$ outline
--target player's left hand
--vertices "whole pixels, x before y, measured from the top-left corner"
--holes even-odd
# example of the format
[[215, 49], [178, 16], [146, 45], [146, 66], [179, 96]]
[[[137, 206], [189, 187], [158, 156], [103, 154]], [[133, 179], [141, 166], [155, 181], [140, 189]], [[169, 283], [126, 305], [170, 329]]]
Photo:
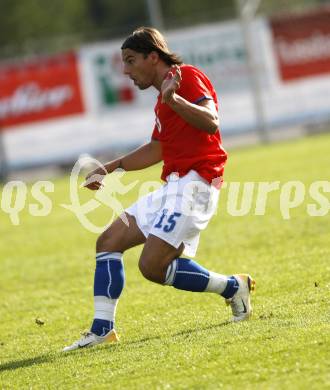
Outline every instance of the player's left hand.
[[87, 174], [85, 181], [82, 186], [94, 191], [96, 191], [104, 187], [102, 182], [106, 174], [105, 168], [101, 167], [103, 168], [98, 168], [94, 170]]
[[182, 77], [180, 67], [177, 65], [173, 65], [169, 71], [161, 86], [162, 102], [163, 103], [169, 103], [173, 98], [173, 96], [175, 92], [180, 86], [181, 80], [182, 82]]

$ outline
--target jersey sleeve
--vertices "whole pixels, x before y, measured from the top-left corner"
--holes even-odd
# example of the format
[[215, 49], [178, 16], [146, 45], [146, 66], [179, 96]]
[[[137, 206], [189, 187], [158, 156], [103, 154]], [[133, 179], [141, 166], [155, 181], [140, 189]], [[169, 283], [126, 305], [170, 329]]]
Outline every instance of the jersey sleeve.
[[213, 100], [211, 92], [204, 81], [202, 77], [196, 69], [190, 68], [184, 68], [181, 70], [182, 78], [181, 85], [177, 92], [181, 96], [190, 102], [196, 104], [205, 99]]

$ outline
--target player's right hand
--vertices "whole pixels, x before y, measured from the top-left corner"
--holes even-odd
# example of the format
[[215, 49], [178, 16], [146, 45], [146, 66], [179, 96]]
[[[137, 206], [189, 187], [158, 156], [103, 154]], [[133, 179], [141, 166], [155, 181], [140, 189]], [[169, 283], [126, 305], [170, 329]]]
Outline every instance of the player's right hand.
[[180, 84], [182, 80], [181, 70], [179, 66], [177, 65], [173, 65], [170, 69], [162, 83], [161, 88], [162, 99], [162, 103], [169, 103], [173, 97], [176, 91], [180, 86]]
[[103, 187], [103, 183], [102, 182], [106, 174], [106, 173], [105, 169], [99, 168], [98, 168], [88, 173], [83, 184], [83, 186], [91, 190], [98, 190]]

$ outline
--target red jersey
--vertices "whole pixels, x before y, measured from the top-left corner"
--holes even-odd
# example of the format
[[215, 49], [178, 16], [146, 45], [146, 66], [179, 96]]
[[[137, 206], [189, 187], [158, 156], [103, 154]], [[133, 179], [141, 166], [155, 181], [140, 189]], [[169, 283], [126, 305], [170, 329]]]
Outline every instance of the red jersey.
[[[221, 137], [219, 129], [213, 134], [209, 134], [190, 125], [175, 112], [166, 104], [161, 102], [161, 94], [159, 94], [155, 108], [156, 122], [151, 139], [161, 142], [162, 151], [162, 155], [164, 163], [161, 178], [165, 181], [167, 176], [173, 172], [177, 172], [180, 177], [186, 175], [190, 170], [194, 170], [211, 184], [213, 179], [222, 177], [227, 155], [221, 144]], [[212, 99], [218, 111], [218, 103], [216, 93], [210, 81], [205, 74], [195, 67], [191, 65], [180, 65], [182, 80], [179, 88], [176, 93], [191, 103], [196, 104], [204, 99]]]

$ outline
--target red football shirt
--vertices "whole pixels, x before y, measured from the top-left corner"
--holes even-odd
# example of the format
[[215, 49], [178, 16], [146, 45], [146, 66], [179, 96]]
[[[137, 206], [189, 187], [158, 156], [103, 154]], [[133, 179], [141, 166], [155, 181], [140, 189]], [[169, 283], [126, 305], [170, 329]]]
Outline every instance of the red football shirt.
[[[181, 178], [191, 170], [195, 170], [197, 172], [210, 183], [214, 179], [222, 177], [227, 155], [221, 144], [221, 137], [219, 129], [213, 134], [209, 134], [190, 125], [175, 112], [166, 104], [161, 102], [161, 94], [159, 94], [155, 108], [156, 122], [152, 135], [152, 139], [161, 142], [162, 151], [162, 155], [164, 163], [161, 178], [165, 181], [167, 176], [173, 172], [177, 172]], [[204, 99], [213, 99], [218, 111], [218, 103], [216, 93], [210, 81], [205, 74], [195, 67], [191, 65], [180, 65], [182, 80], [179, 88], [176, 93], [188, 101], [196, 104]]]

